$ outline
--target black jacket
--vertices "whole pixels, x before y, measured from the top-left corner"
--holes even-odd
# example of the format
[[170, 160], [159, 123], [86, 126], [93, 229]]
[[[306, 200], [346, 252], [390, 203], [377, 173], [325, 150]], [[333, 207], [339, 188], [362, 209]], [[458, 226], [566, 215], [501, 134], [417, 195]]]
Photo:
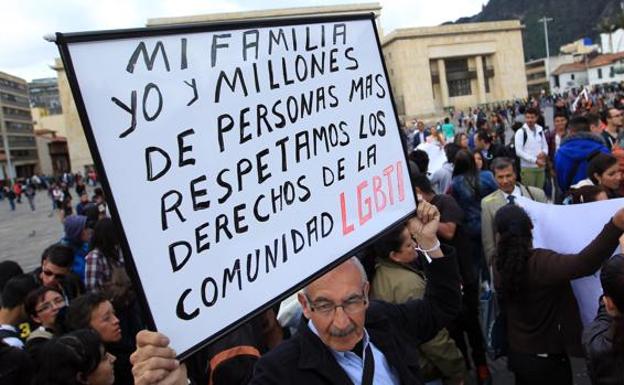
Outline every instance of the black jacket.
[[[457, 316], [461, 308], [461, 300], [458, 269], [452, 248], [443, 247], [445, 258], [435, 259], [428, 266], [427, 273], [429, 280], [424, 299], [396, 305], [380, 301], [372, 301], [367, 311], [365, 326], [371, 341], [383, 354], [400, 379], [400, 383], [406, 385], [424, 384], [420, 372], [416, 347], [421, 343], [428, 341], [442, 328]], [[334, 358], [331, 352], [304, 322], [295, 336], [289, 340], [282, 343], [260, 359], [256, 365], [251, 385], [352, 385], [351, 381]]]
[[589, 374], [593, 385], [620, 385], [624, 384], [624, 354], [620, 353], [616, 354], [613, 349], [613, 336], [612, 319], [607, 313], [604, 305], [601, 300], [597, 316], [594, 321], [585, 328], [583, 335], [583, 345], [587, 360]]

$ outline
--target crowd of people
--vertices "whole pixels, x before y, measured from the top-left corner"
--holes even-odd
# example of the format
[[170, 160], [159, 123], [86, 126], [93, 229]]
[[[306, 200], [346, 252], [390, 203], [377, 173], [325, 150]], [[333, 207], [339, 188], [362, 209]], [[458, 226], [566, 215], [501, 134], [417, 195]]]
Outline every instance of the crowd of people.
[[[75, 180], [79, 203], [71, 203], [68, 183], [50, 184], [50, 197], [65, 229], [62, 238], [42, 252], [40, 267], [25, 274], [13, 260], [0, 262], [0, 383], [14, 384], [351, 384], [492, 384], [490, 361], [504, 355], [517, 384], [573, 385], [570, 357], [585, 357], [593, 385], [624, 385], [624, 254], [615, 254], [624, 243], [624, 209], [617, 211], [602, 229], [594, 229], [594, 240], [574, 255], [533, 247], [532, 220], [516, 202], [521, 196], [545, 204], [580, 204], [622, 197], [624, 161], [624, 96], [614, 89], [593, 93], [531, 100], [450, 113], [441, 123], [429, 125], [421, 120], [408, 121], [402, 135], [410, 162], [410, 178], [420, 203], [413, 218], [391, 229], [358, 254], [306, 286], [292, 301], [297, 311], [282, 312], [279, 303], [179, 363], [166, 335], [146, 330], [136, 292], [126, 271], [118, 231], [109, 216], [102, 190], [90, 198]], [[599, 272], [604, 293], [594, 322], [583, 326], [570, 281]], [[442, 148], [447, 161], [436, 170], [430, 170], [426, 143]], [[483, 301], [495, 302], [498, 312], [492, 317], [483, 317]], [[553, 108], [553, 127], [545, 125], [544, 107]]]

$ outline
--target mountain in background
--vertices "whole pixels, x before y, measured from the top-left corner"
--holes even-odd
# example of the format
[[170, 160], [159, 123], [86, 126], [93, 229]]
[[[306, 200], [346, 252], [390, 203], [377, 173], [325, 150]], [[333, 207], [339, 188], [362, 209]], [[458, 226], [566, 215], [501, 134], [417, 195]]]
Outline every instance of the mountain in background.
[[537, 21], [545, 15], [555, 20], [548, 23], [548, 30], [551, 55], [558, 55], [559, 47], [584, 37], [592, 38], [594, 44], [600, 44], [598, 25], [601, 20], [621, 12], [619, 0], [491, 0], [483, 7], [481, 12], [471, 17], [461, 18], [454, 23], [482, 22], [515, 19], [519, 19], [525, 27], [523, 34], [525, 60], [529, 60], [546, 57], [543, 24]]

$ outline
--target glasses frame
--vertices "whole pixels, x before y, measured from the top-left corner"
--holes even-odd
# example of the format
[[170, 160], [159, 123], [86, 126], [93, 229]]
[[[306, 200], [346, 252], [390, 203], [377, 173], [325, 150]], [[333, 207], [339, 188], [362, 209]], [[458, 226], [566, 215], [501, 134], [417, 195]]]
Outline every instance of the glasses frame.
[[[336, 304], [332, 302], [332, 308], [329, 310], [322, 310], [318, 309], [318, 305], [314, 304], [310, 297], [306, 294], [304, 294], [311, 311], [324, 316], [330, 317], [334, 316], [338, 307], [342, 308], [344, 313], [350, 315], [357, 314], [366, 308], [369, 302], [367, 296], [364, 292], [363, 287], [361, 294], [349, 300]], [[361, 301], [361, 309], [355, 310], [347, 310], [349, 305], [348, 301], [353, 301], [356, 300]]]

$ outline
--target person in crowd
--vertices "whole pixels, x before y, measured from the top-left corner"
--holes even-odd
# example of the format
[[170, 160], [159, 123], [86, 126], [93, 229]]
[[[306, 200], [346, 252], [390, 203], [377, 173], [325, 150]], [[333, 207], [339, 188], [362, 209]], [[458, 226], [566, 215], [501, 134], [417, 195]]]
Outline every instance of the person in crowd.
[[431, 134], [430, 130], [425, 128], [425, 125], [423, 121], [419, 120], [416, 124], [416, 130], [414, 133], [411, 144], [412, 148], [416, 149], [421, 143], [426, 143], [427, 138]]
[[427, 137], [426, 142], [430, 144], [433, 144], [441, 148], [443, 148], [445, 145], [447, 141], [444, 136], [443, 132], [438, 130], [433, 127], [430, 130], [431, 134]]
[[81, 197], [85, 192], [86, 194], [86, 186], [84, 182], [84, 178], [81, 177], [76, 179], [76, 183], [75, 190], [78, 197]]
[[[393, 303], [399, 304], [424, 297], [426, 285], [425, 275], [421, 268], [417, 267], [418, 257], [416, 245], [411, 236], [406, 223], [402, 223], [391, 230], [379, 239], [373, 246], [376, 263], [374, 277], [371, 284], [371, 298]], [[424, 378], [426, 382], [442, 379], [445, 384], [461, 384], [463, 381], [465, 365], [463, 356], [446, 329], [442, 329], [433, 339], [420, 345], [419, 350], [420, 366]]]
[[601, 299], [598, 313], [595, 320], [584, 329], [583, 336], [583, 345], [587, 360], [589, 376], [593, 385], [614, 385], [621, 384], [624, 377], [624, 255], [618, 253], [604, 263], [601, 270], [600, 277], [604, 295]]
[[505, 150], [503, 146], [494, 142], [492, 135], [488, 132], [484, 130], [479, 130], [475, 136], [475, 153], [478, 153], [482, 156], [484, 167], [480, 169], [488, 170], [490, 164], [494, 158], [500, 157], [505, 155]]
[[495, 270], [495, 285], [502, 296], [507, 322], [507, 332], [509, 348], [508, 361], [517, 385], [573, 385], [569, 356], [582, 356], [581, 339], [582, 327], [578, 307], [569, 281], [595, 273], [603, 261], [611, 255], [619, 245], [619, 239], [624, 232], [624, 209], [619, 209], [590, 244], [577, 254], [560, 254], [551, 250], [532, 248], [532, 221], [524, 210], [516, 205], [506, 205], [498, 210], [495, 217], [495, 226], [498, 238], [494, 262]]
[[564, 138], [566, 137], [568, 129], [568, 115], [564, 112], [556, 112], [553, 117], [554, 128], [547, 133], [546, 136], [548, 147], [548, 155], [551, 162], [554, 163], [555, 155], [559, 149]]
[[123, 343], [127, 346], [133, 346], [134, 337], [137, 332], [145, 327], [132, 285], [124, 266], [124, 260], [122, 255], [119, 236], [111, 218], [104, 218], [99, 220], [95, 226], [89, 252], [86, 257], [86, 264], [85, 283], [88, 291], [99, 291], [105, 294], [113, 305], [121, 326]]
[[38, 328], [31, 332], [26, 341], [25, 348], [35, 363], [41, 363], [41, 358], [39, 355], [41, 348], [48, 340], [52, 338], [55, 332], [57, 315], [61, 309], [68, 305], [62, 293], [57, 289], [50, 287], [42, 286], [35, 290], [30, 292], [25, 301], [25, 310], [27, 314], [34, 323], [38, 325]]
[[478, 271], [481, 271], [483, 277], [487, 277], [487, 270], [483, 258], [481, 236], [481, 200], [486, 196], [494, 192], [497, 188], [493, 175], [490, 171], [477, 171], [475, 163], [472, 154], [466, 150], [460, 150], [457, 154], [455, 160], [452, 183], [450, 188], [451, 194], [465, 213], [465, 228], [471, 243], [471, 247], [473, 255], [472, 260]]
[[131, 368], [129, 358], [131, 352], [134, 347], [128, 346], [122, 343], [122, 332], [119, 319], [116, 316], [112, 303], [102, 294], [98, 292], [93, 292], [82, 295], [71, 302], [68, 308], [65, 321], [65, 327], [69, 330], [74, 330], [90, 328], [98, 332], [102, 341], [108, 350], [117, 357], [115, 364], [115, 372], [116, 384], [132, 384], [132, 379]]
[[441, 129], [442, 127], [442, 132], [446, 141], [450, 140], [454, 137], [455, 133], [455, 128], [448, 117], [444, 117], [444, 124], [442, 124]]
[[606, 110], [603, 115], [603, 119], [606, 123], [606, 127], [602, 134], [607, 147], [609, 151], [612, 151], [614, 146], [618, 143], [619, 137], [619, 133], [623, 126], [623, 117], [622, 113], [619, 109], [611, 107]]
[[35, 187], [32, 183], [28, 183], [26, 187], [24, 194], [26, 197], [28, 201], [31, 211], [35, 211], [34, 199], [36, 194]]
[[72, 273], [71, 269], [74, 259], [74, 252], [70, 247], [59, 244], [53, 244], [44, 250], [41, 256], [41, 266], [29, 273], [37, 285], [53, 288], [60, 291], [67, 302], [75, 298], [84, 292], [84, 287], [78, 276]]
[[86, 226], [87, 220], [87, 216], [75, 215], [70, 215], [64, 219], [64, 237], [61, 239], [60, 244], [70, 247], [73, 251], [74, 258], [73, 260], [72, 271], [79, 276], [82, 282], [84, 282], [85, 274], [85, 257], [89, 249], [89, 244], [92, 234], [92, 230]]
[[601, 137], [590, 132], [590, 127], [589, 120], [583, 116], [578, 116], [570, 119], [570, 134], [562, 142], [560, 147], [555, 156], [555, 168], [558, 184], [561, 190], [565, 192], [573, 185], [586, 178], [587, 174], [587, 168], [590, 155], [599, 152], [608, 153], [609, 151], [605, 145]]
[[16, 207], [15, 203], [16, 197], [17, 197], [15, 193], [12, 189], [5, 187], [5, 194], [9, 203], [11, 210], [11, 211], [15, 211]]
[[474, 159], [477, 170], [480, 171], [487, 170], [487, 168], [485, 164], [484, 163], [484, 159], [482, 153], [478, 151], [474, 151], [473, 154]]
[[580, 204], [587, 203], [609, 199], [606, 191], [603, 187], [595, 185], [585, 185], [578, 188], [572, 189], [570, 190], [569, 201], [571, 202], [564, 202], [564, 204]]
[[10, 279], [16, 276], [23, 274], [23, 270], [17, 262], [10, 260], [0, 261], [0, 307], [2, 303], [1, 293], [4, 287], [9, 280]]
[[89, 248], [89, 252], [86, 256], [85, 286], [88, 291], [102, 290], [105, 285], [111, 282], [113, 271], [115, 268], [124, 269], [124, 261], [121, 252], [120, 241], [115, 226], [110, 218], [105, 218], [97, 221], [95, 227]]
[[24, 273], [8, 280], [2, 291], [2, 305], [0, 308], [0, 340], [8, 345], [23, 349], [24, 345], [20, 332], [17, 327], [21, 323], [27, 321], [27, 317], [24, 305], [28, 293], [36, 288], [36, 285], [30, 277]]
[[429, 161], [429, 156], [425, 151], [421, 150], [413, 150], [409, 155], [409, 160], [413, 161], [417, 166], [420, 173], [427, 175], [429, 175], [428, 171]]
[[87, 205], [92, 204], [89, 199], [89, 195], [85, 190], [80, 196], [80, 200], [78, 204], [76, 206], [76, 214], [79, 215], [85, 215], [85, 209]]
[[448, 143], [444, 148], [445, 154], [447, 161], [443, 164], [441, 168], [435, 171], [431, 177], [431, 181], [435, 191], [440, 194], [446, 193], [449, 189], [452, 181], [455, 157], [460, 148], [453, 143]]
[[620, 197], [619, 191], [622, 180], [622, 175], [619, 168], [618, 160], [613, 155], [599, 152], [593, 154], [589, 159], [589, 163], [587, 167], [587, 175], [590, 181], [595, 185], [601, 186], [606, 192], [609, 199], [618, 198]]
[[481, 200], [481, 225], [482, 223], [481, 236], [485, 259], [489, 267], [496, 251], [494, 219], [496, 212], [502, 207], [507, 204], [514, 204], [517, 197], [525, 197], [534, 201], [544, 203], [548, 203], [544, 191], [536, 187], [523, 185], [517, 181], [517, 175], [515, 170], [513, 161], [508, 158], [502, 157], [500, 158], [495, 158], [491, 166], [498, 189]]
[[[479, 291], [478, 272], [473, 261], [471, 243], [464, 227], [464, 213], [452, 196], [445, 194], [436, 194], [433, 190], [431, 183], [427, 178], [421, 175], [412, 177], [412, 185], [423, 200], [436, 206], [440, 213], [440, 221], [437, 234], [441, 241], [455, 248], [460, 270], [462, 289], [462, 309], [460, 314], [448, 328], [451, 336], [461, 351], [468, 369], [474, 366], [478, 384], [486, 384], [492, 378], [487, 363], [486, 356], [485, 341], [479, 321]], [[466, 342], [466, 336], [470, 347], [470, 351]]]
[[453, 143], [457, 145], [460, 149], [468, 150], [469, 148], [469, 139], [467, 134], [465, 133], [459, 133], [453, 138]]
[[22, 195], [23, 191], [21, 182], [18, 180], [16, 180], [13, 184], [12, 189], [16, 196], [17, 203], [22, 203], [21, 200]]
[[602, 123], [600, 116], [596, 113], [591, 112], [585, 115], [585, 116], [588, 120], [589, 125], [591, 133], [603, 139], [602, 134], [606, 127]]
[[[409, 227], [419, 246], [433, 261], [427, 266], [428, 286], [424, 299], [397, 305], [368, 300], [369, 285], [363, 267], [356, 257], [349, 259], [307, 286], [298, 297], [307, 321], [302, 322], [296, 335], [282, 343], [260, 358], [257, 364], [251, 384], [284, 384], [296, 382], [301, 385], [312, 384], [360, 383], [363, 377], [369, 384], [423, 384], [417, 361], [417, 342], [427, 341], [437, 334], [442, 327], [457, 316], [460, 306], [459, 277], [452, 249], [440, 245], [436, 236], [440, 215], [435, 207], [423, 201], [418, 206], [416, 216], [410, 220]], [[186, 381], [185, 365], [177, 365], [166, 337], [156, 332], [141, 331], [137, 336], [137, 350], [132, 357], [134, 378], [137, 385], [163, 380], [179, 383]]]
[[46, 358], [41, 363], [34, 384], [39, 385], [111, 385], [116, 382], [113, 367], [116, 360], [115, 356], [107, 352], [97, 332], [89, 329], [81, 329], [51, 340], [43, 346], [41, 354]]
[[548, 147], [543, 129], [537, 122], [540, 115], [539, 109], [531, 108], [527, 108], [524, 117], [525, 122], [521, 128], [516, 131], [514, 138], [514, 145], [517, 157], [520, 159], [521, 173], [521, 179], [524, 184], [540, 188], [543, 188], [545, 180], [545, 171], [546, 161], [548, 154]]

